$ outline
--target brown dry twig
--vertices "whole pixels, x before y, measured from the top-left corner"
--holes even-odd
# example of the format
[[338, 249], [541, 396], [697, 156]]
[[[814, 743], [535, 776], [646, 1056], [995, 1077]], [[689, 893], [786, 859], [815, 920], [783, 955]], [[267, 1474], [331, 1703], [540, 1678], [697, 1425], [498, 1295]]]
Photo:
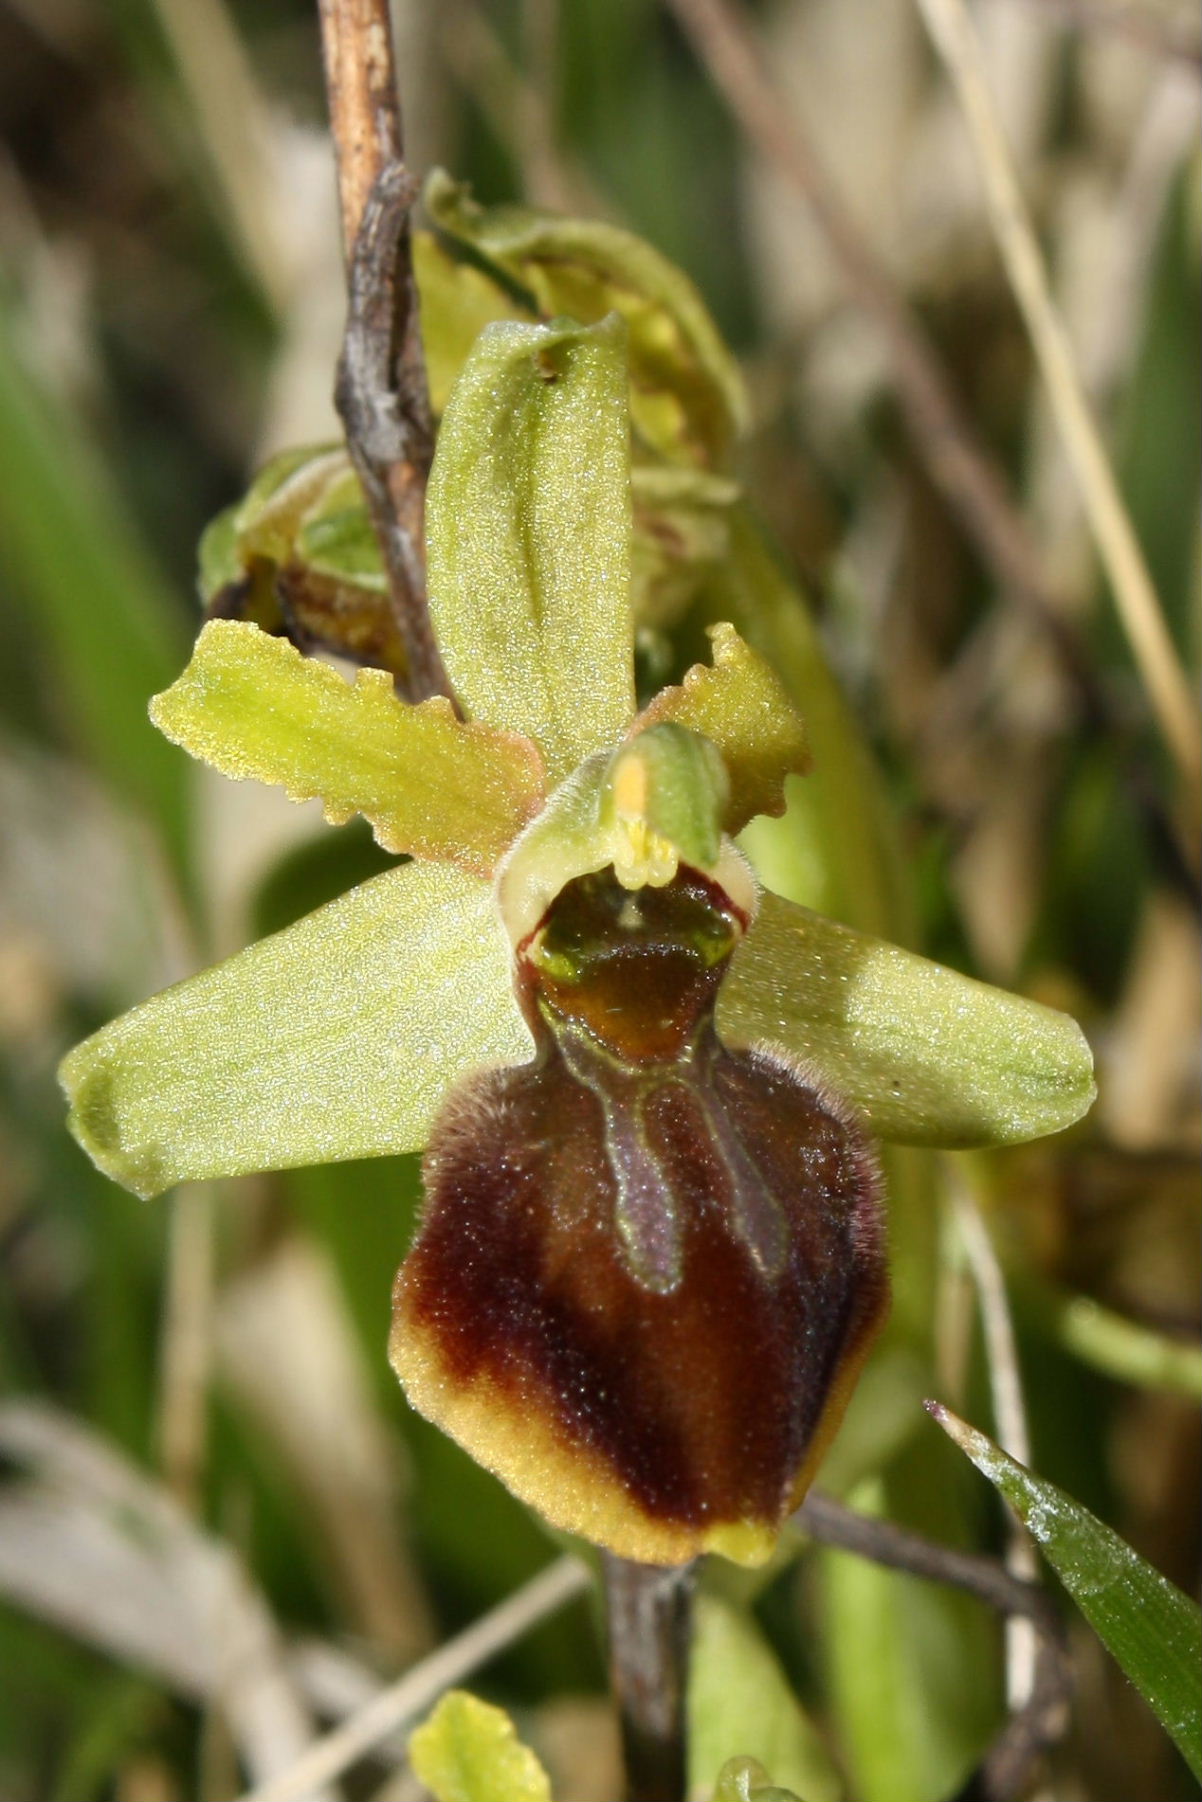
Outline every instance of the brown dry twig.
[[393, 611], [407, 654], [406, 695], [414, 701], [451, 691], [431, 629], [426, 593], [424, 512], [434, 439], [420, 329], [419, 303], [411, 256], [410, 213], [419, 188], [403, 163], [403, 141], [387, 0], [320, 0], [324, 65], [337, 163], [344, 246], [348, 267], [348, 319], [335, 397], [389, 576]]

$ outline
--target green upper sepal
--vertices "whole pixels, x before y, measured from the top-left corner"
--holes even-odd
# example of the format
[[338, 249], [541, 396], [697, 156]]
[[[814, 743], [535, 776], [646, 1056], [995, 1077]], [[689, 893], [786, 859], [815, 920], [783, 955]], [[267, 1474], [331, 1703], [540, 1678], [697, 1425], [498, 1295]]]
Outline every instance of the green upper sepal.
[[165, 735], [233, 779], [251, 778], [282, 786], [293, 801], [321, 797], [328, 821], [337, 825], [359, 812], [371, 822], [378, 842], [389, 851], [451, 862], [481, 876], [489, 876], [515, 835], [537, 812], [544, 796], [542, 764], [534, 744], [517, 734], [456, 718], [450, 702], [440, 696], [413, 706], [399, 699], [387, 672], [362, 668], [353, 681], [246, 622], [209, 621], [198, 638], [190, 663], [171, 688], [151, 701], [151, 718]]
[[496, 324], [482, 332], [446, 408], [428, 492], [427, 515], [431, 617], [452, 687], [468, 714], [522, 733], [540, 745], [552, 781], [562, 780], [586, 758], [620, 740], [634, 711], [632, 647], [630, 459], [625, 327], [615, 314], [592, 326]]

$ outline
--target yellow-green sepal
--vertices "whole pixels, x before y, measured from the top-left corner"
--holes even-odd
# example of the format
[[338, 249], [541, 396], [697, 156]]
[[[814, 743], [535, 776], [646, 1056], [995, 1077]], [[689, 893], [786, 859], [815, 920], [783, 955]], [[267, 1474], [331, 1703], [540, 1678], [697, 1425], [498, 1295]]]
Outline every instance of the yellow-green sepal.
[[517, 734], [457, 719], [449, 702], [441, 697], [414, 706], [398, 700], [390, 674], [362, 668], [351, 683], [330, 666], [300, 655], [292, 645], [241, 621], [212, 621], [202, 629], [189, 664], [174, 684], [150, 703], [151, 718], [164, 734], [229, 777], [279, 784], [296, 802], [320, 797], [330, 823], [341, 824], [359, 812], [369, 820], [383, 849], [455, 863], [481, 876], [489, 875], [511, 841], [536, 812], [543, 798], [542, 764], [534, 744]]
[[519, 206], [482, 207], [444, 171], [435, 170], [427, 181], [424, 200], [433, 222], [448, 238], [469, 248], [513, 287], [526, 292], [534, 309], [546, 318], [563, 313], [590, 323], [615, 310], [624, 317], [630, 331], [633, 418], [638, 437], [667, 460], [721, 469], [747, 414], [746, 400], [739, 372], [692, 281], [641, 238], [619, 227], [595, 221], [582, 221]]
[[102, 1171], [146, 1199], [182, 1180], [227, 1176], [420, 1149], [448, 1086], [475, 1069], [523, 1062], [532, 1044], [511, 993], [508, 956], [488, 885], [453, 868], [409, 863], [387, 872], [224, 962], [148, 999], [76, 1047], [59, 1067], [75, 1137]]
[[445, 411], [429, 486], [427, 508], [431, 615], [452, 687], [469, 714], [522, 733], [539, 743], [553, 782], [621, 737], [633, 712], [628, 388], [624, 324], [613, 314], [594, 326], [495, 324], [481, 334]]
[[706, 737], [721, 754], [730, 781], [722, 821], [723, 829], [733, 836], [758, 814], [780, 815], [785, 807], [784, 779], [792, 774], [804, 774], [811, 766], [805, 726], [770, 664], [749, 647], [729, 623], [719, 623], [708, 629], [713, 649], [712, 667], [696, 665], [687, 672], [681, 685], [663, 690], [639, 718], [652, 724], [672, 720]]
[[719, 1000], [718, 1029], [729, 1043], [767, 1042], [791, 1053], [856, 1109], [867, 1129], [882, 1140], [963, 1148], [1021, 1142], [1064, 1129], [1085, 1114], [1095, 1095], [1090, 1048], [1075, 1021], [1056, 1010], [985, 984], [766, 893], [750, 932], [737, 951]]

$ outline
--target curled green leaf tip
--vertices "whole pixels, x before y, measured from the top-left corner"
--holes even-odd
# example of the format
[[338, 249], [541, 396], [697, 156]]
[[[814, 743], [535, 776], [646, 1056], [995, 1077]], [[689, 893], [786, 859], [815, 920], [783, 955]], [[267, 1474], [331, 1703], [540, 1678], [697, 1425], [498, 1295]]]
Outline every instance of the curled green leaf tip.
[[795, 1792], [774, 1785], [765, 1769], [755, 1758], [735, 1757], [726, 1762], [719, 1774], [712, 1802], [805, 1802]]
[[408, 1750], [413, 1772], [438, 1802], [552, 1802], [548, 1776], [534, 1753], [519, 1741], [512, 1720], [501, 1710], [463, 1691], [452, 1691], [443, 1697], [427, 1721], [411, 1735]]

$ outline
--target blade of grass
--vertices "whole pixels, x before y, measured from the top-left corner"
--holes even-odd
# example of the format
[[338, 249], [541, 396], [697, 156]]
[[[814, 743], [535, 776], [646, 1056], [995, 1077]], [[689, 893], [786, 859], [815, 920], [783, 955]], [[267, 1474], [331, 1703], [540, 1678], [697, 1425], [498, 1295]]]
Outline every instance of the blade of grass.
[[1196, 1777], [1202, 1777], [1202, 1686], [1198, 1677], [1202, 1657], [1202, 1613], [1191, 1600], [1143, 1560], [1116, 1533], [1060, 1489], [1025, 1470], [985, 1436], [935, 1401], [926, 1403], [928, 1411], [1003, 1496], [1036, 1539], [1084, 1615], [1175, 1742]]
[[146, 711], [148, 698], [174, 676], [182, 659], [182, 632], [172, 627], [172, 599], [95, 452], [50, 394], [21, 366], [9, 313], [0, 308], [0, 565], [7, 599], [25, 610], [65, 709], [70, 729], [116, 789], [149, 816], [161, 833], [177, 870], [185, 868], [186, 761], [152, 729]]

